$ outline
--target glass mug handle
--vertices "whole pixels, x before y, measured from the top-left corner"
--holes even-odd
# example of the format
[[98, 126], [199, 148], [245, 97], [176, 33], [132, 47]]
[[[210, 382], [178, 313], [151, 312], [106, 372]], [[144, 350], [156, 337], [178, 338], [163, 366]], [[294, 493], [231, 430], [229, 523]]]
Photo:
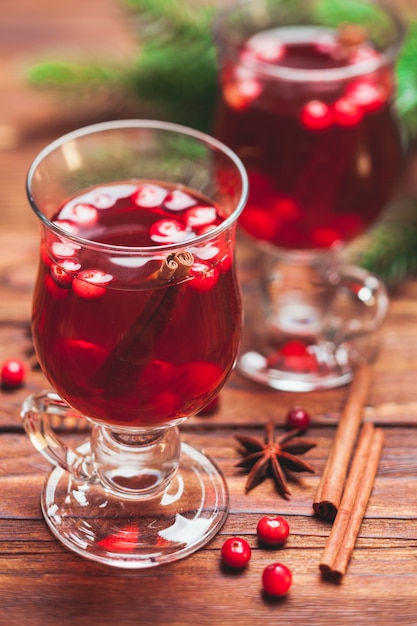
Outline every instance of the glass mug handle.
[[50, 422], [52, 416], [64, 419], [73, 416], [80, 420], [80, 415], [75, 414], [65, 402], [54, 391], [42, 391], [37, 394], [33, 394], [26, 398], [22, 406], [21, 415], [24, 428], [33, 446], [53, 465], [61, 468], [80, 480], [89, 481], [97, 475], [96, 465], [91, 457], [84, 455], [74, 448], [68, 446], [54, 433]]
[[92, 423], [88, 445], [75, 448], [68, 446], [55, 434], [51, 425], [51, 417], [80, 419], [79, 415], [68, 406], [55, 392], [46, 390], [30, 396], [23, 403], [21, 414], [24, 427], [34, 447], [53, 465], [71, 474], [73, 479], [90, 484], [100, 483], [103, 487], [118, 497], [132, 499], [145, 499], [163, 492], [169, 484], [177, 470], [180, 461], [181, 443], [178, 426], [164, 427], [126, 432], [104, 425]]
[[363, 268], [355, 266], [344, 266], [341, 271], [338, 293], [332, 306], [324, 329], [324, 334], [338, 345], [347, 340], [351, 340], [364, 335], [368, 335], [374, 332], [379, 328], [387, 313], [389, 304], [389, 299], [385, 286], [381, 280]]

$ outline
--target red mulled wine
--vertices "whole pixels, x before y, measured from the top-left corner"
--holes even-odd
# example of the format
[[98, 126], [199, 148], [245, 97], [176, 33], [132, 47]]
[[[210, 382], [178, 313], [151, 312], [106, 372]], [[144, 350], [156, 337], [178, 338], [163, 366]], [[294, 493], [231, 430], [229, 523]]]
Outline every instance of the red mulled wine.
[[[52, 220], [62, 231], [47, 229], [42, 243], [40, 268], [34, 298], [33, 333], [39, 360], [55, 390], [76, 410], [94, 420], [126, 427], [139, 427], [170, 422], [197, 413], [215, 397], [233, 367], [240, 337], [240, 302], [232, 260], [230, 229], [193, 243], [196, 237], [213, 231], [224, 219], [219, 208], [187, 189], [174, 188], [155, 181], [129, 181], [94, 188], [67, 200]], [[82, 246], [79, 239], [70, 239], [72, 234], [87, 241]]]
[[361, 234], [380, 214], [395, 186], [402, 159], [401, 141], [392, 105], [393, 85], [393, 68], [385, 63], [379, 63], [379, 51], [363, 38], [341, 36], [342, 30], [336, 32], [319, 27], [284, 27], [261, 32], [249, 38], [240, 49], [237, 56], [224, 59], [220, 74], [221, 92], [216, 131], [217, 136], [240, 156], [249, 172], [250, 194], [247, 206], [240, 219], [241, 226], [253, 237], [287, 249], [328, 248], [342, 244]]

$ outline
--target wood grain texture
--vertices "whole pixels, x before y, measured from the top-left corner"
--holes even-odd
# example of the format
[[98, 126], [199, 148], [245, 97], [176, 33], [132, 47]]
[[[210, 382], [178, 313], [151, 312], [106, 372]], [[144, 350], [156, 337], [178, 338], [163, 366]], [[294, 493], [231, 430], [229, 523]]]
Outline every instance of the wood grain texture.
[[[54, 539], [41, 516], [40, 495], [50, 465], [33, 449], [21, 426], [20, 407], [25, 396], [48, 385], [35, 363], [29, 329], [31, 302], [38, 252], [38, 229], [25, 198], [24, 181], [31, 159], [48, 142], [81, 122], [80, 111], [62, 111], [43, 94], [32, 94], [22, 80], [26, 62], [56, 46], [90, 55], [98, 33], [105, 33], [105, 50], [127, 55], [133, 50], [115, 0], [63, 3], [41, 0], [34, 5], [27, 0], [1, 5], [0, 31], [8, 36], [0, 39], [0, 88], [0, 299], [0, 362], [9, 357], [22, 357], [29, 368], [25, 387], [12, 393], [0, 389], [0, 626], [87, 626], [220, 625], [259, 626], [269, 624], [328, 626], [417, 625], [417, 280], [401, 287], [391, 300], [390, 311], [380, 335], [380, 349], [374, 365], [374, 377], [363, 419], [380, 425], [385, 431], [385, 443], [373, 491], [348, 570], [340, 586], [321, 580], [318, 566], [330, 529], [329, 524], [313, 516], [312, 504], [349, 388], [304, 394], [271, 391], [233, 374], [222, 392], [219, 412], [209, 417], [194, 417], [182, 426], [183, 439], [204, 449], [224, 471], [230, 493], [230, 513], [220, 533], [205, 548], [179, 562], [145, 571], [120, 571], [89, 562], [69, 552]], [[279, 497], [270, 479], [244, 495], [245, 474], [235, 467], [239, 457], [236, 432], [262, 437], [264, 423], [272, 417], [282, 427], [287, 410], [296, 403], [305, 407], [314, 419], [309, 434], [318, 444], [304, 456], [317, 469], [314, 475], [302, 474], [288, 483], [293, 494], [288, 501]], [[292, 529], [288, 542], [281, 550], [264, 549], [257, 544], [256, 527], [259, 518], [268, 512], [285, 515]], [[293, 571], [293, 585], [286, 599], [272, 601], [261, 593], [261, 574], [264, 567], [275, 560], [285, 562]], [[246, 570], [234, 574], [221, 567], [220, 548], [225, 538], [236, 533], [246, 537], [254, 551]], [[249, 251], [239, 246], [239, 270], [242, 283], [256, 275], [256, 260]], [[75, 446], [86, 436], [84, 421], [64, 423], [60, 435]], [[102, 119], [106, 112], [87, 110], [81, 120], [86, 123]]]

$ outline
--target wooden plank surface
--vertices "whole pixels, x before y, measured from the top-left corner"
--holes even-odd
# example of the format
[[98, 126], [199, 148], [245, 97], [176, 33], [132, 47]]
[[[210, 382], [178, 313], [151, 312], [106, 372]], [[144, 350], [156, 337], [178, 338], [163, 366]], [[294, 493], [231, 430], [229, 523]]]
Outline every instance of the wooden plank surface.
[[[257, 386], [234, 373], [221, 393], [220, 411], [209, 417], [194, 417], [182, 426], [183, 439], [204, 449], [219, 465], [227, 480], [231, 501], [230, 513], [224, 527], [209, 545], [182, 561], [144, 571], [120, 571], [89, 562], [67, 551], [54, 539], [45, 524], [40, 511], [40, 492], [50, 466], [32, 447], [21, 426], [19, 413], [24, 397], [47, 384], [34, 359], [29, 328], [31, 297], [37, 262], [38, 230], [25, 199], [24, 178], [31, 160], [45, 143], [81, 120], [61, 115], [43, 95], [29, 93], [19, 73], [24, 61], [60, 40], [67, 46], [92, 46], [86, 42], [90, 33], [106, 32], [106, 37], [123, 42], [123, 54], [129, 54], [130, 41], [124, 39], [126, 24], [119, 19], [113, 0], [63, 5], [46, 0], [35, 3], [20, 0], [1, 4], [0, 31], [8, 34], [9, 43], [1, 39], [0, 84], [8, 98], [0, 99], [0, 359], [22, 357], [30, 369], [24, 388], [14, 392], [0, 391], [0, 625], [27, 626], [188, 625], [251, 625], [275, 624], [329, 626], [377, 624], [417, 626], [417, 281], [404, 285], [392, 299], [389, 314], [384, 326], [365, 418], [383, 426], [386, 437], [377, 479], [349, 568], [341, 586], [321, 580], [318, 565], [331, 527], [312, 515], [312, 501], [347, 394], [348, 388], [305, 394], [276, 392]], [[281, 426], [288, 408], [299, 403], [309, 410], [314, 420], [309, 433], [318, 445], [305, 456], [317, 470], [315, 475], [303, 475], [289, 484], [293, 494], [288, 502], [279, 497], [269, 479], [247, 495], [244, 491], [245, 476], [235, 467], [239, 454], [235, 434], [240, 433], [262, 436], [263, 425], [271, 416]], [[256, 522], [266, 513], [280, 513], [288, 519], [292, 534], [281, 550], [265, 550], [256, 541]], [[266, 565], [277, 560], [285, 563], [293, 570], [293, 586], [285, 599], [274, 601], [262, 595], [260, 574]], [[233, 534], [246, 536], [254, 551], [247, 570], [233, 574], [221, 568], [220, 548], [225, 538]], [[74, 445], [84, 438], [83, 424], [70, 423], [61, 435]], [[245, 280], [251, 267], [243, 248], [239, 254], [240, 277]], [[116, 34], [108, 27], [115, 23]], [[100, 7], [99, 24], [95, 19]]]

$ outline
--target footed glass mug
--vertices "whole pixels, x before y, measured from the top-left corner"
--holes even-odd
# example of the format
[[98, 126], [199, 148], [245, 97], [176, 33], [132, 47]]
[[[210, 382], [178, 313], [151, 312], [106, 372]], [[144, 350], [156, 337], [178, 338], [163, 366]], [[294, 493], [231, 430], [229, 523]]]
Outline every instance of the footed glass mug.
[[219, 55], [220, 94], [215, 135], [234, 150], [242, 160], [249, 174], [250, 190], [247, 206], [239, 222], [260, 254], [262, 266], [259, 278], [244, 286], [245, 327], [238, 369], [245, 375], [271, 387], [291, 391], [306, 391], [337, 386], [349, 382], [356, 364], [372, 357], [376, 331], [385, 315], [389, 301], [382, 282], [359, 267], [345, 267], [340, 254], [346, 243], [358, 237], [376, 220], [393, 192], [402, 163], [402, 143], [394, 108], [394, 64], [404, 34], [398, 18], [377, 4], [359, 0], [248, 0], [220, 12], [214, 26]]
[[[228, 511], [228, 492], [220, 471], [201, 451], [181, 441], [178, 426], [188, 417], [198, 413], [221, 389], [234, 365], [241, 335], [241, 305], [233, 258], [236, 222], [246, 200], [247, 182], [244, 168], [233, 152], [213, 138], [183, 127], [161, 122], [129, 120], [98, 124], [67, 134], [45, 148], [33, 162], [27, 178], [28, 199], [41, 226], [40, 262], [33, 304], [33, 338], [40, 365], [54, 388], [28, 397], [22, 409], [23, 424], [34, 446], [55, 466], [45, 484], [41, 500], [44, 517], [55, 536], [76, 553], [102, 563], [127, 568], [145, 568], [184, 557], [208, 541], [219, 529]], [[91, 436], [79, 447], [69, 447], [51, 430], [51, 418], [57, 416], [84, 416], [91, 424]]]

